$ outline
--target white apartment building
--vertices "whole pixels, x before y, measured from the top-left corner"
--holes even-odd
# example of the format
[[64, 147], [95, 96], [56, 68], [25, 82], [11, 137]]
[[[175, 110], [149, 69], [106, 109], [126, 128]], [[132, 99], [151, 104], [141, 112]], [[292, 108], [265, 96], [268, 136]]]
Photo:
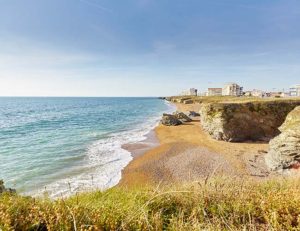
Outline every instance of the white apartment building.
[[197, 94], [198, 90], [194, 88], [190, 88], [189, 90], [183, 91], [181, 95], [188, 96], [197, 96]]
[[243, 87], [242, 87], [235, 83], [228, 83], [223, 87], [222, 91], [222, 95], [227, 96], [241, 96], [243, 93]]
[[222, 96], [222, 88], [208, 88], [207, 95], [210, 96]]
[[295, 97], [300, 97], [300, 84], [293, 86], [290, 88], [290, 96]]

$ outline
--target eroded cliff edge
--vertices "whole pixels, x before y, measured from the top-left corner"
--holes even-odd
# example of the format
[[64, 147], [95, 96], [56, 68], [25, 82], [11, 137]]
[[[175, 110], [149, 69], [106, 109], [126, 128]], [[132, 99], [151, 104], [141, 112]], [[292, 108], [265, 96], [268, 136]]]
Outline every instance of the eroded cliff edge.
[[265, 158], [268, 166], [271, 170], [279, 171], [287, 169], [300, 168], [300, 105], [293, 110], [293, 111], [289, 113], [284, 123], [279, 129], [282, 133], [270, 141], [269, 146], [269, 151]]
[[274, 101], [240, 102], [223, 102], [203, 103], [200, 110], [202, 127], [215, 139], [233, 142], [241, 142], [249, 140], [256, 141], [268, 141], [280, 134], [279, 128], [285, 120], [288, 114], [296, 107], [300, 105], [300, 100], [274, 100]]

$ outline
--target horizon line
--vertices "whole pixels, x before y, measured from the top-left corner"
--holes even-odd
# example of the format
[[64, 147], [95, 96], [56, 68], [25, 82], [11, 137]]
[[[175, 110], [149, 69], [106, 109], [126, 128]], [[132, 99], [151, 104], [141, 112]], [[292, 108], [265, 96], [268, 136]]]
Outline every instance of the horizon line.
[[0, 98], [33, 98], [149, 98], [162, 97], [166, 97], [164, 96], [41, 96], [43, 95], [39, 96], [1, 96], [0, 94]]

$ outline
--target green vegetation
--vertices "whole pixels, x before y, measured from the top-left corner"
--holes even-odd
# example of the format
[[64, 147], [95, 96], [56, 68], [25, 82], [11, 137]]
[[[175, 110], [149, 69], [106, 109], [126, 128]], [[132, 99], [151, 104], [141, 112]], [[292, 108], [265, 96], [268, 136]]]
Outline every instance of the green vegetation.
[[166, 99], [173, 102], [181, 102], [181, 103], [186, 100], [190, 100], [194, 103], [238, 103], [259, 102], [278, 102], [282, 101], [284, 102], [289, 101], [293, 102], [298, 101], [300, 101], [300, 97], [288, 98], [274, 98], [268, 97], [264, 98], [256, 97], [251, 97], [243, 96], [239, 97], [231, 96], [174, 96], [170, 97], [167, 97]]
[[127, 189], [117, 187], [103, 192], [83, 193], [67, 199], [61, 199], [54, 201], [47, 199], [37, 199], [8, 194], [1, 194], [0, 199], [0, 230], [135, 230], [257, 230], [300, 230], [300, 180], [278, 180], [257, 182], [223, 179], [211, 179], [201, 182], [182, 186], [163, 186], [155, 188]]

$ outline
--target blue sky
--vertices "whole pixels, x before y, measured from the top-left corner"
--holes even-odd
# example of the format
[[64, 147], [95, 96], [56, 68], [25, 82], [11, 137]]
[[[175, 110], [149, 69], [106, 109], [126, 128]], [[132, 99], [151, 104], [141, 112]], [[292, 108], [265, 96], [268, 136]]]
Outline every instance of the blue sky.
[[300, 83], [300, 0], [185, 0], [26, 0], [0, 0], [0, 95], [35, 96], [145, 96], [172, 95], [192, 86], [204, 91], [207, 87], [219, 87], [228, 82], [238, 82], [246, 89], [260, 88], [267, 90], [281, 90], [295, 84]]

